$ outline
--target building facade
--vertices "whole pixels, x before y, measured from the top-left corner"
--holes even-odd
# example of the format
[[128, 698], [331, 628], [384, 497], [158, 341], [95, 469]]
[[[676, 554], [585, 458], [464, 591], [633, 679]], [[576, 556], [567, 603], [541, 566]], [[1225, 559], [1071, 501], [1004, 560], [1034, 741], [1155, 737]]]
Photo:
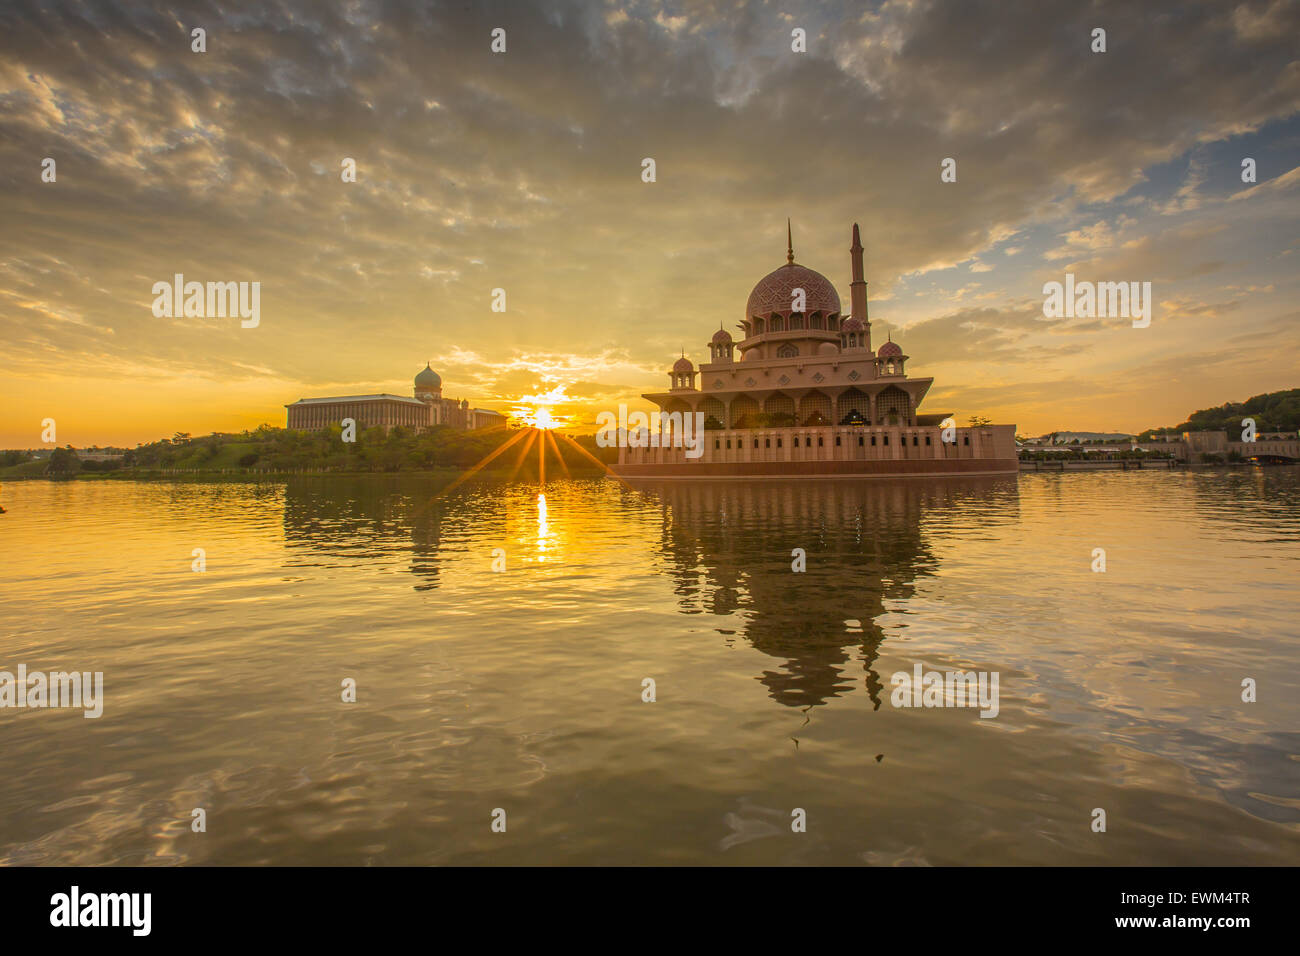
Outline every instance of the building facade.
[[1140, 451], [1169, 456], [1179, 461], [1195, 464], [1236, 459], [1283, 463], [1300, 461], [1300, 436], [1291, 432], [1259, 432], [1252, 442], [1230, 440], [1228, 433], [1222, 430], [1162, 434], [1147, 442], [1117, 441], [1102, 445], [1063, 443], [1051, 444], [1042, 439], [1024, 442], [1023, 451], [1034, 453], [1042, 452], [1063, 455], [1068, 455], [1076, 451], [1087, 454], [1111, 454], [1129, 451]]
[[[1180, 441], [1168, 443], [1167, 447], [1181, 460], [1194, 463], [1235, 454], [1246, 460], [1255, 459], [1270, 459], [1300, 461], [1300, 437], [1293, 433], [1261, 432], [1250, 442], [1230, 440], [1227, 431], [1207, 431], [1183, 432]], [[1159, 448], [1160, 444], [1139, 444], [1141, 448]]]
[[934, 379], [907, 375], [910, 358], [892, 339], [873, 350], [860, 233], [855, 223], [851, 249], [850, 315], [844, 317], [835, 287], [824, 275], [796, 263], [789, 240], [786, 263], [755, 284], [738, 327], [739, 341], [721, 327], [707, 344], [709, 359], [697, 368], [684, 355], [670, 369], [668, 390], [643, 395], [664, 413], [703, 413], [705, 426], [703, 454], [692, 459], [679, 447], [620, 447], [618, 475], [674, 478], [892, 476], [951, 474], [1014, 474], [1018, 472], [1015, 425], [942, 428], [949, 412], [923, 413], [918, 410]]
[[441, 377], [428, 365], [414, 378], [414, 398], [383, 393], [379, 394], [305, 399], [287, 405], [287, 428], [309, 430], [326, 428], [340, 423], [345, 418], [352, 418], [360, 431], [372, 427], [425, 429], [440, 425], [463, 429], [475, 429], [506, 425], [506, 417], [500, 413], [484, 409], [470, 409], [468, 401], [443, 398]]

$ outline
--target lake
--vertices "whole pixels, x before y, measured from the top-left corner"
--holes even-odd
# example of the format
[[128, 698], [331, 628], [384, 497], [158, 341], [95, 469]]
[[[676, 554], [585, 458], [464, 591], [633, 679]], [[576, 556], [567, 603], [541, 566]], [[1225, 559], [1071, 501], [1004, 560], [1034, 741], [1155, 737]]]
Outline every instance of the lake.
[[[89, 720], [77, 709], [0, 708], [0, 864], [879, 864], [1300, 864], [1300, 469], [1278, 469], [1031, 474], [1018, 478], [622, 485], [610, 480], [467, 484], [438, 499], [432, 478], [306, 477], [269, 482], [12, 481], [0, 489], [0, 670], [103, 672], [103, 716]], [[894, 707], [892, 674], [922, 670], [997, 673], [999, 709]], [[1257, 702], [1242, 702], [1244, 679], [1257, 682]], [[1094, 809], [1105, 810], [1106, 832], [1093, 832]], [[792, 832], [794, 810], [803, 810], [807, 832]], [[194, 809], [206, 813], [206, 832], [193, 832]], [[806, 553], [806, 571], [792, 571], [794, 549]]]

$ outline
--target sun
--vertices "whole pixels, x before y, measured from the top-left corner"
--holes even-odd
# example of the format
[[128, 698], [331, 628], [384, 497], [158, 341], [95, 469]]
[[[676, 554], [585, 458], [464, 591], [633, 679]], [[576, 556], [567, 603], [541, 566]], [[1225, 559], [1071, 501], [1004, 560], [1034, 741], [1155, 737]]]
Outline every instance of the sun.
[[551, 429], [559, 426], [560, 423], [555, 419], [547, 408], [542, 407], [535, 410], [533, 414], [531, 423], [533, 427], [544, 429]]
[[[627, 487], [627, 482], [603, 462], [561, 429], [572, 424], [577, 416], [555, 414], [554, 410], [558, 405], [574, 405], [574, 399], [566, 394], [565, 385], [558, 385], [540, 394], [523, 396], [515, 402], [511, 410], [511, 424], [529, 426], [514, 429], [514, 434], [434, 495], [425, 507], [430, 507], [513, 448], [515, 453], [508, 480], [513, 480], [525, 459], [537, 448], [537, 474], [539, 485], [546, 485], [546, 464], [548, 453], [565, 478], [571, 476], [561, 447], [601, 469]], [[545, 494], [539, 494], [539, 541], [545, 538], [548, 530]]]
[[568, 424], [568, 417], [554, 413], [555, 406], [573, 401], [565, 392], [565, 386], [560, 384], [541, 394], [522, 396], [512, 410], [512, 418], [530, 427], [543, 430], [551, 430], [563, 427]]

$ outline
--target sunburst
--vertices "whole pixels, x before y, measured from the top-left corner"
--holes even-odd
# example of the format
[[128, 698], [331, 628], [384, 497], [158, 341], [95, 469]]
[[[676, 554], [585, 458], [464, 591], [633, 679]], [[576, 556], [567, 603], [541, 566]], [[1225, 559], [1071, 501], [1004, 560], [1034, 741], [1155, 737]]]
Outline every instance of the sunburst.
[[570, 423], [570, 416], [555, 414], [555, 406], [573, 401], [566, 393], [564, 385], [558, 385], [545, 392], [523, 396], [512, 409], [512, 421], [526, 425], [436, 493], [420, 511], [430, 506], [472, 478], [511, 448], [516, 448], [516, 453], [510, 463], [506, 481], [514, 481], [536, 445], [539, 486], [544, 488], [546, 481], [547, 450], [566, 479], [571, 477], [560, 443], [603, 470], [606, 475], [616, 478], [625, 487], [629, 487], [624, 479], [571, 437], [558, 430]]
[[567, 417], [556, 413], [556, 407], [573, 401], [565, 392], [565, 386], [561, 384], [553, 387], [549, 390], [535, 395], [526, 395], [520, 398], [511, 411], [514, 420], [536, 429], [549, 430], [565, 427], [569, 422]]

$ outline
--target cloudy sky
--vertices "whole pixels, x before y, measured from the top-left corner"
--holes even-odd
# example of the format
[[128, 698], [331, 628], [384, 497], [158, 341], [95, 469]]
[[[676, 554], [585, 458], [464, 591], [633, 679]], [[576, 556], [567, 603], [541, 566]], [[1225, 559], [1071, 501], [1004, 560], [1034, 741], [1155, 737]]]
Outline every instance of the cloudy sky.
[[[283, 405], [300, 397], [385, 391], [405, 394], [427, 359], [444, 377], [444, 394], [491, 407], [563, 384], [581, 418], [666, 385], [666, 369], [683, 349], [698, 362], [718, 325], [734, 330], [754, 282], [784, 261], [786, 217], [792, 219], [797, 260], [834, 280], [847, 307], [851, 223], [861, 223], [876, 342], [889, 331], [911, 357], [910, 374], [936, 378], [923, 410], [983, 415], [1034, 434], [1050, 429], [1134, 430], [1182, 421], [1190, 410], [1300, 383], [1300, 53], [1300, 3], [1247, 3], [765, 2], [318, 3], [11, 3], [0, 7], [0, 447], [39, 447], [41, 419], [56, 418], [60, 444], [132, 444], [182, 431], [234, 430], [285, 419]], [[1044, 318], [1042, 286], [1072, 271], [1080, 280], [1152, 282], [1155, 321]], [[237, 319], [154, 317], [152, 285], [178, 273], [191, 280], [261, 282], [261, 325], [242, 329]], [[341, 182], [343, 158], [356, 159], [357, 183]], [[957, 182], [940, 182], [940, 163], [955, 158]], [[492, 289], [506, 289], [507, 312], [491, 312]], [[206, 53], [191, 52], [193, 28], [206, 29]], [[1242, 159], [1255, 159], [1257, 183], [1242, 183]], [[506, 30], [506, 53], [491, 52], [492, 29]], [[791, 51], [793, 29], [807, 31], [807, 53]], [[1090, 51], [1095, 27], [1106, 29], [1106, 53]], [[642, 182], [643, 158], [656, 159], [657, 182]], [[43, 158], [56, 160], [57, 181], [42, 182]]]

